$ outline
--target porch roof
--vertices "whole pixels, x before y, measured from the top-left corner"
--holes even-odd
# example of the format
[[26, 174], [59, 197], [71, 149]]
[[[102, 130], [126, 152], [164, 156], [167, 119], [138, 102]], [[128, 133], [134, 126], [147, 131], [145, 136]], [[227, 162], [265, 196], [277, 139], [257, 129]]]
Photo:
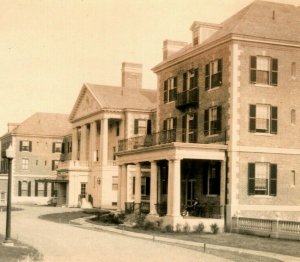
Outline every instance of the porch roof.
[[209, 144], [187, 143], [174, 142], [172, 143], [134, 149], [129, 151], [125, 151], [116, 153], [118, 165], [125, 164], [154, 161], [160, 160], [183, 159], [213, 160], [225, 160], [225, 152], [227, 149], [227, 145], [221, 144]]
[[41, 182], [48, 182], [63, 183], [68, 183], [69, 181], [70, 180], [63, 179], [47, 178], [42, 178], [40, 179], [36, 179], [36, 181]]

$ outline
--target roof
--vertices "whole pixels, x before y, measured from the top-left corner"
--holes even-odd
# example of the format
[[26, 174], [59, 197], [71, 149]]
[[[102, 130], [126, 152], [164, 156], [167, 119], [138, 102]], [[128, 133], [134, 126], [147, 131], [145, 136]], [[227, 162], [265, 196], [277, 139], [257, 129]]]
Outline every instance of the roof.
[[257, 0], [252, 3], [235, 14], [220, 24], [220, 29], [217, 31], [200, 45], [194, 46], [190, 45], [186, 48], [180, 50], [168, 59], [153, 67], [154, 72], [159, 66], [199, 48], [201, 48], [211, 43], [222, 39], [227, 36], [236, 35], [256, 39], [256, 38], [267, 40], [290, 42], [296, 42], [300, 43], [300, 8], [293, 5]]
[[124, 109], [136, 109], [149, 110], [153, 109], [156, 105], [156, 97], [157, 91], [152, 89], [132, 88], [109, 86], [86, 84], [86, 85], [91, 92], [96, 98], [100, 104], [103, 108]]
[[21, 124], [10, 132], [13, 134], [27, 135], [48, 136], [64, 136], [70, 132], [71, 124], [68, 119], [69, 115], [65, 114], [51, 113], [43, 113], [39, 112], [34, 114], [21, 123]]

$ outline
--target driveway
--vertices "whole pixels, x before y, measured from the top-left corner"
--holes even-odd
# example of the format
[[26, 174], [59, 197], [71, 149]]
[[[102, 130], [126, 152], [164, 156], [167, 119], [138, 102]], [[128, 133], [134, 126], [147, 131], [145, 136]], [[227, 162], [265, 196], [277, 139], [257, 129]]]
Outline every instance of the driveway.
[[[44, 261], [48, 262], [75, 261], [93, 262], [91, 261], [104, 262], [122, 262], [130, 261], [147, 262], [170, 261], [174, 262], [205, 261], [219, 262], [227, 260], [197, 251], [150, 241], [106, 232], [89, 230], [66, 224], [60, 224], [39, 219], [38, 218], [41, 214], [75, 211], [76, 209], [61, 208], [55, 207], [29, 206], [20, 206], [25, 210], [12, 212], [12, 237], [20, 240], [37, 248], [44, 256]], [[5, 212], [0, 214], [0, 230], [1, 234], [5, 235]]]

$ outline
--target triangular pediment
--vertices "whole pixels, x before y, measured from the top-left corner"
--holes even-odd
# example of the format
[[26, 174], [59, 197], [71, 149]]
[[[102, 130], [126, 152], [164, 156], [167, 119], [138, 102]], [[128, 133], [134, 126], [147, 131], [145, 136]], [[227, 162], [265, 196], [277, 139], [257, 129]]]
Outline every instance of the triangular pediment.
[[84, 86], [81, 91], [74, 106], [70, 116], [70, 120], [73, 121], [80, 118], [88, 116], [101, 110], [101, 106], [89, 89]]

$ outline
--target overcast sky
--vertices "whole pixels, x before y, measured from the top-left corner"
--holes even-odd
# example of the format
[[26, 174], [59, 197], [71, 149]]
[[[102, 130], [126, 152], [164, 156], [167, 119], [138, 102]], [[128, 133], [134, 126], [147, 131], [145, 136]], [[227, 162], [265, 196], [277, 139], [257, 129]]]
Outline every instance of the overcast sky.
[[[190, 27], [194, 20], [206, 22], [219, 23], [235, 13], [252, 2], [252, 0], [101, 0], [0, 0], [0, 33], [0, 96], [1, 100], [0, 121], [0, 136], [6, 132], [8, 122], [21, 122], [36, 112], [45, 112], [70, 113], [83, 83], [114, 85], [119, 86], [121, 82], [121, 62], [143, 63], [143, 87], [148, 88], [156, 88], [156, 76], [152, 73], [151, 68], [162, 60], [162, 41], [167, 39], [191, 42], [191, 34]], [[279, 2], [300, 5], [300, 0], [273, 0]]]

